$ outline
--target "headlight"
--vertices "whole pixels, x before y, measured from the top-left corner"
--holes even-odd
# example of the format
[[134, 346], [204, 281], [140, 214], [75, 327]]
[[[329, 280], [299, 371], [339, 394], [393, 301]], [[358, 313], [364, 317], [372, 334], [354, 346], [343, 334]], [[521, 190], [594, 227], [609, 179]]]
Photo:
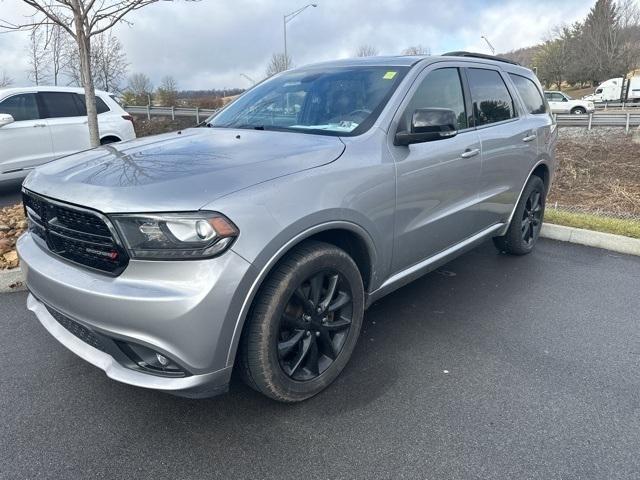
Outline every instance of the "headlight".
[[111, 217], [127, 248], [132, 258], [162, 260], [191, 259], [209, 258], [218, 255], [227, 249], [238, 235], [239, 231], [231, 221], [219, 213], [211, 212], [191, 212], [187, 213], [112, 215]]

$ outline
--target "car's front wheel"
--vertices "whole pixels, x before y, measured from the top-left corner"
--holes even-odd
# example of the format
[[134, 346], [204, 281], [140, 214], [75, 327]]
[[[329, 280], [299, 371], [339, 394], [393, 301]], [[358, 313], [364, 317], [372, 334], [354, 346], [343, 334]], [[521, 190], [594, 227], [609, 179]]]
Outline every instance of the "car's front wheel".
[[259, 291], [252, 308], [243, 334], [239, 362], [242, 376], [251, 387], [276, 400], [284, 402], [298, 402], [312, 397], [330, 385], [345, 367], [354, 349], [361, 327], [364, 310], [364, 292], [362, 280], [356, 264], [346, 252], [330, 244], [312, 241], [304, 243], [288, 254], [275, 268]]
[[586, 113], [586, 109], [582, 107], [576, 107], [571, 110], [572, 115], [573, 114], [578, 115], [582, 115]]

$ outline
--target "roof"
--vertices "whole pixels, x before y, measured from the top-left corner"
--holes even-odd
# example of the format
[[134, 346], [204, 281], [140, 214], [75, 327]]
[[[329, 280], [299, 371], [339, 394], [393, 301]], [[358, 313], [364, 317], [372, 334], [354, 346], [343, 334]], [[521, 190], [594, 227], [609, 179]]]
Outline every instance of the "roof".
[[468, 52], [450, 52], [449, 54], [439, 55], [414, 55], [378, 56], [350, 58], [311, 64], [300, 67], [300, 69], [326, 68], [339, 67], [372, 66], [398, 67], [403, 66], [410, 67], [420, 62], [424, 62], [425, 64], [446, 61], [477, 63], [483, 63], [495, 65], [513, 72], [521, 71], [531, 72], [531, 70], [507, 59], [493, 56]]
[[[38, 86], [10, 87], [6, 88], [0, 88], [0, 93], [5, 94], [37, 92], [43, 91], [75, 93], [84, 94], [84, 88], [80, 87], [47, 86], [40, 85]], [[101, 93], [105, 94], [108, 93], [101, 90], [95, 89], [96, 93]]]

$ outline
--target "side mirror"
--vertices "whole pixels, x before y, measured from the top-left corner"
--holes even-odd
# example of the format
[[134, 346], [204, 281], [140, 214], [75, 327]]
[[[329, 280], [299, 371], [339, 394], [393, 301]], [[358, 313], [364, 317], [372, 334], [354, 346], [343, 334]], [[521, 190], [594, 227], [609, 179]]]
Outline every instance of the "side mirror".
[[397, 146], [407, 146], [411, 144], [440, 140], [452, 137], [458, 133], [456, 128], [457, 120], [456, 115], [453, 110], [441, 108], [428, 108], [424, 109], [416, 109], [412, 116], [410, 132], [402, 131], [397, 132], [393, 143]]
[[8, 114], [4, 114], [0, 113], [0, 128], [14, 122], [14, 119], [12, 115]]

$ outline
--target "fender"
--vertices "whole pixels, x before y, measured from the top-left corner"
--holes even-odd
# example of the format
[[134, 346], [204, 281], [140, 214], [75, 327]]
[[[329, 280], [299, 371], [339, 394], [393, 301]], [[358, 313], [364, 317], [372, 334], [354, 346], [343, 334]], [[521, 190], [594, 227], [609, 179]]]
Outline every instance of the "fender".
[[323, 231], [338, 228], [349, 230], [357, 234], [365, 241], [371, 260], [372, 265], [376, 265], [376, 252], [374, 243], [367, 231], [360, 226], [354, 223], [346, 221], [332, 221], [319, 224], [309, 228], [299, 233], [284, 244], [269, 259], [261, 269], [251, 285], [242, 305], [236, 321], [227, 357], [227, 366], [232, 366], [236, 355], [241, 333], [246, 319], [247, 314], [255, 296], [262, 283], [277, 261], [281, 258], [295, 245], [303, 240]]
[[526, 177], [519, 194], [517, 200], [514, 205], [510, 214], [506, 220], [504, 228], [497, 232], [497, 236], [501, 236], [505, 234], [509, 227], [513, 218], [516, 209], [519, 203], [525, 187], [532, 175], [534, 170], [541, 165], [545, 165], [549, 171], [551, 176], [553, 170], [549, 167], [548, 163], [545, 159], [541, 159], [531, 168], [529, 173]]

